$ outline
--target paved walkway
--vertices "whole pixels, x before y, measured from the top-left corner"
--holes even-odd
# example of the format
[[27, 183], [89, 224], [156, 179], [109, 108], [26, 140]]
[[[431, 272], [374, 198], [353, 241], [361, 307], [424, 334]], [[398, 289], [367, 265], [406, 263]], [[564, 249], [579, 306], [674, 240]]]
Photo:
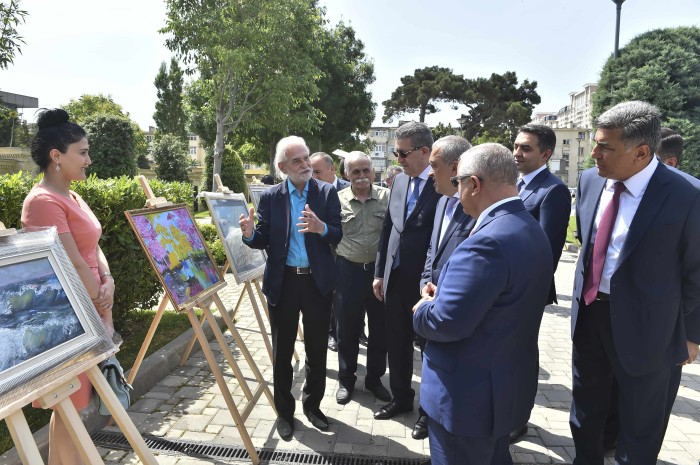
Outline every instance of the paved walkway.
[[[296, 430], [290, 442], [281, 441], [275, 430], [275, 417], [265, 398], [261, 399], [245, 423], [256, 447], [276, 448], [286, 450], [346, 453], [385, 457], [428, 457], [429, 451], [428, 440], [416, 441], [409, 436], [417, 413], [401, 415], [392, 420], [376, 421], [371, 413], [383, 403], [375, 401], [373, 395], [362, 390], [362, 372], [351, 402], [344, 406], [338, 405], [334, 398], [337, 387], [337, 355], [328, 351], [328, 379], [325, 397], [321, 407], [332, 423], [328, 432], [321, 432], [311, 426], [301, 412], [301, 404], [297, 403]], [[515, 464], [571, 464], [574, 453], [568, 422], [571, 382], [570, 299], [576, 255], [564, 252], [556, 274], [559, 305], [546, 307], [540, 333], [540, 380], [536, 403], [529, 422], [530, 427], [525, 439], [512, 446], [511, 450]], [[241, 440], [202, 354], [198, 352], [192, 356], [185, 366], [173, 372], [129, 409], [132, 419], [142, 432], [155, 435], [214, 444], [243, 445]], [[658, 464], [698, 465], [700, 461], [700, 361], [685, 368], [680, 388]], [[266, 379], [272, 379], [270, 362], [252, 315], [250, 303], [245, 300], [237, 315], [239, 329]], [[161, 464], [176, 465], [236, 463], [160, 454], [157, 458]], [[133, 453], [101, 449], [106, 464], [135, 464], [140, 462]], [[297, 350], [302, 357], [302, 362], [296, 368], [294, 395], [300, 400], [303, 382], [303, 344], [297, 343]], [[233, 306], [240, 292], [233, 280], [221, 294], [228, 307]], [[239, 403], [244, 397], [227, 367], [234, 399]], [[415, 351], [414, 385], [417, 391], [420, 378], [420, 354]], [[364, 364], [365, 348], [361, 348], [360, 364]], [[608, 457], [605, 464], [614, 464], [612, 457]], [[388, 379], [385, 375], [383, 382], [388, 386]], [[241, 358], [234, 346], [234, 354]], [[243, 371], [252, 380], [248, 370]]]

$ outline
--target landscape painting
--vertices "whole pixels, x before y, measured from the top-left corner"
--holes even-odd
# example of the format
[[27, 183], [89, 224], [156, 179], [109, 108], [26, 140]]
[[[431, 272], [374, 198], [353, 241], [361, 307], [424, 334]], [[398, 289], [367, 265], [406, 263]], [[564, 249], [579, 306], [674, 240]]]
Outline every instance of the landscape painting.
[[216, 265], [209, 252], [189, 210], [184, 204], [159, 208], [138, 210], [126, 212], [127, 217], [171, 299], [174, 305], [180, 310], [207, 291], [224, 282]]
[[37, 259], [0, 266], [0, 373], [24, 363], [37, 356], [43, 354], [84, 334], [85, 331], [61, 283], [48, 258], [44, 257]]
[[229, 194], [205, 193], [204, 195], [214, 224], [221, 240], [232, 271], [238, 284], [263, 275], [266, 259], [263, 251], [248, 247], [242, 241], [242, 234], [239, 224], [240, 215], [248, 215], [248, 205], [243, 194]]
[[253, 204], [254, 207], [257, 211], [260, 198], [262, 193], [266, 190], [272, 186], [265, 184], [249, 184], [248, 187], [250, 200]]

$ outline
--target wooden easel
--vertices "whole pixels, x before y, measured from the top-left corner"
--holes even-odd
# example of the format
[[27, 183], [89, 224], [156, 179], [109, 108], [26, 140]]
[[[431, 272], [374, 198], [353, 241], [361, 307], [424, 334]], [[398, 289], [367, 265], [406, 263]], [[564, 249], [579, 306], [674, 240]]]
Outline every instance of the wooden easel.
[[[187, 314], [202, 351], [230, 412], [253, 464], [257, 465], [260, 461], [259, 457], [244, 423], [263, 393], [274, 410], [274, 399], [267, 384], [239, 333], [236, 329], [231, 318], [218, 294], [219, 286], [206, 291], [193, 302], [183, 309]], [[241, 413], [234, 401], [202, 327], [202, 322], [197, 317], [194, 308], [200, 308], [203, 313], [203, 318], [210, 326], [223, 354], [231, 367], [238, 382], [248, 402]], [[223, 318], [237, 345], [249, 366], [258, 384], [257, 388], [254, 392], [250, 390], [246, 380], [230, 350], [228, 344], [220, 330], [210, 309], [213, 302]], [[140, 350], [135, 363], [129, 375], [128, 382], [132, 382], [136, 375], [164, 311], [167, 306], [167, 292], [158, 309]], [[165, 199], [155, 197], [145, 177], [139, 176], [139, 181], [147, 197], [147, 207], [153, 208], [170, 205]]]
[[[32, 465], [45, 464], [22, 411], [22, 407], [37, 399], [42, 408], [53, 408], [61, 418], [83, 462], [91, 465], [104, 464], [81, 419], [70, 398], [81, 386], [78, 375], [85, 372], [97, 392], [110, 412], [123, 433], [142, 462], [148, 465], [154, 465], [158, 463], [98, 367], [98, 363], [108, 358], [112, 353], [104, 353], [82, 362], [47, 384], [32, 392], [12, 400], [0, 408], [0, 420], [5, 420], [23, 465]], [[17, 233], [14, 229], [6, 229], [0, 221], [0, 237]]]

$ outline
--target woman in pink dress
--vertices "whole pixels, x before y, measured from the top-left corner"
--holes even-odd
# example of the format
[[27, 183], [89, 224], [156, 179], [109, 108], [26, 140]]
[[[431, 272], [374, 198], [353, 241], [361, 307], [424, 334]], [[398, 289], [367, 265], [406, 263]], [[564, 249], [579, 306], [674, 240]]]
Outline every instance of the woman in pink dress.
[[[21, 220], [24, 228], [56, 226], [59, 237], [70, 259], [75, 267], [109, 334], [113, 335], [112, 309], [115, 286], [106, 258], [98, 244], [102, 231], [100, 223], [88, 206], [78, 194], [70, 190], [70, 182], [85, 180], [87, 168], [91, 163], [86, 132], [77, 124], [69, 121], [69, 115], [62, 109], [43, 110], [37, 121], [38, 130], [31, 147], [32, 158], [44, 175], [40, 183], [34, 186], [23, 202]], [[73, 465], [83, 463], [59, 415], [54, 412], [50, 418], [49, 465]], [[79, 376], [81, 388], [70, 397], [77, 410], [84, 409], [90, 403], [92, 388], [86, 375]]]

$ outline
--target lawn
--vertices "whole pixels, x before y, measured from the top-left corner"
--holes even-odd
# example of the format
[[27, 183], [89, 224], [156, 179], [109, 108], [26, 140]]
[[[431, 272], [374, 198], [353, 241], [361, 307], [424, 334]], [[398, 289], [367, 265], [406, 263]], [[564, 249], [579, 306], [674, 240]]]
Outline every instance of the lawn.
[[579, 242], [575, 237], [576, 225], [576, 221], [575, 216], [570, 216], [567, 232], [566, 241], [566, 243], [570, 243], [581, 246]]

